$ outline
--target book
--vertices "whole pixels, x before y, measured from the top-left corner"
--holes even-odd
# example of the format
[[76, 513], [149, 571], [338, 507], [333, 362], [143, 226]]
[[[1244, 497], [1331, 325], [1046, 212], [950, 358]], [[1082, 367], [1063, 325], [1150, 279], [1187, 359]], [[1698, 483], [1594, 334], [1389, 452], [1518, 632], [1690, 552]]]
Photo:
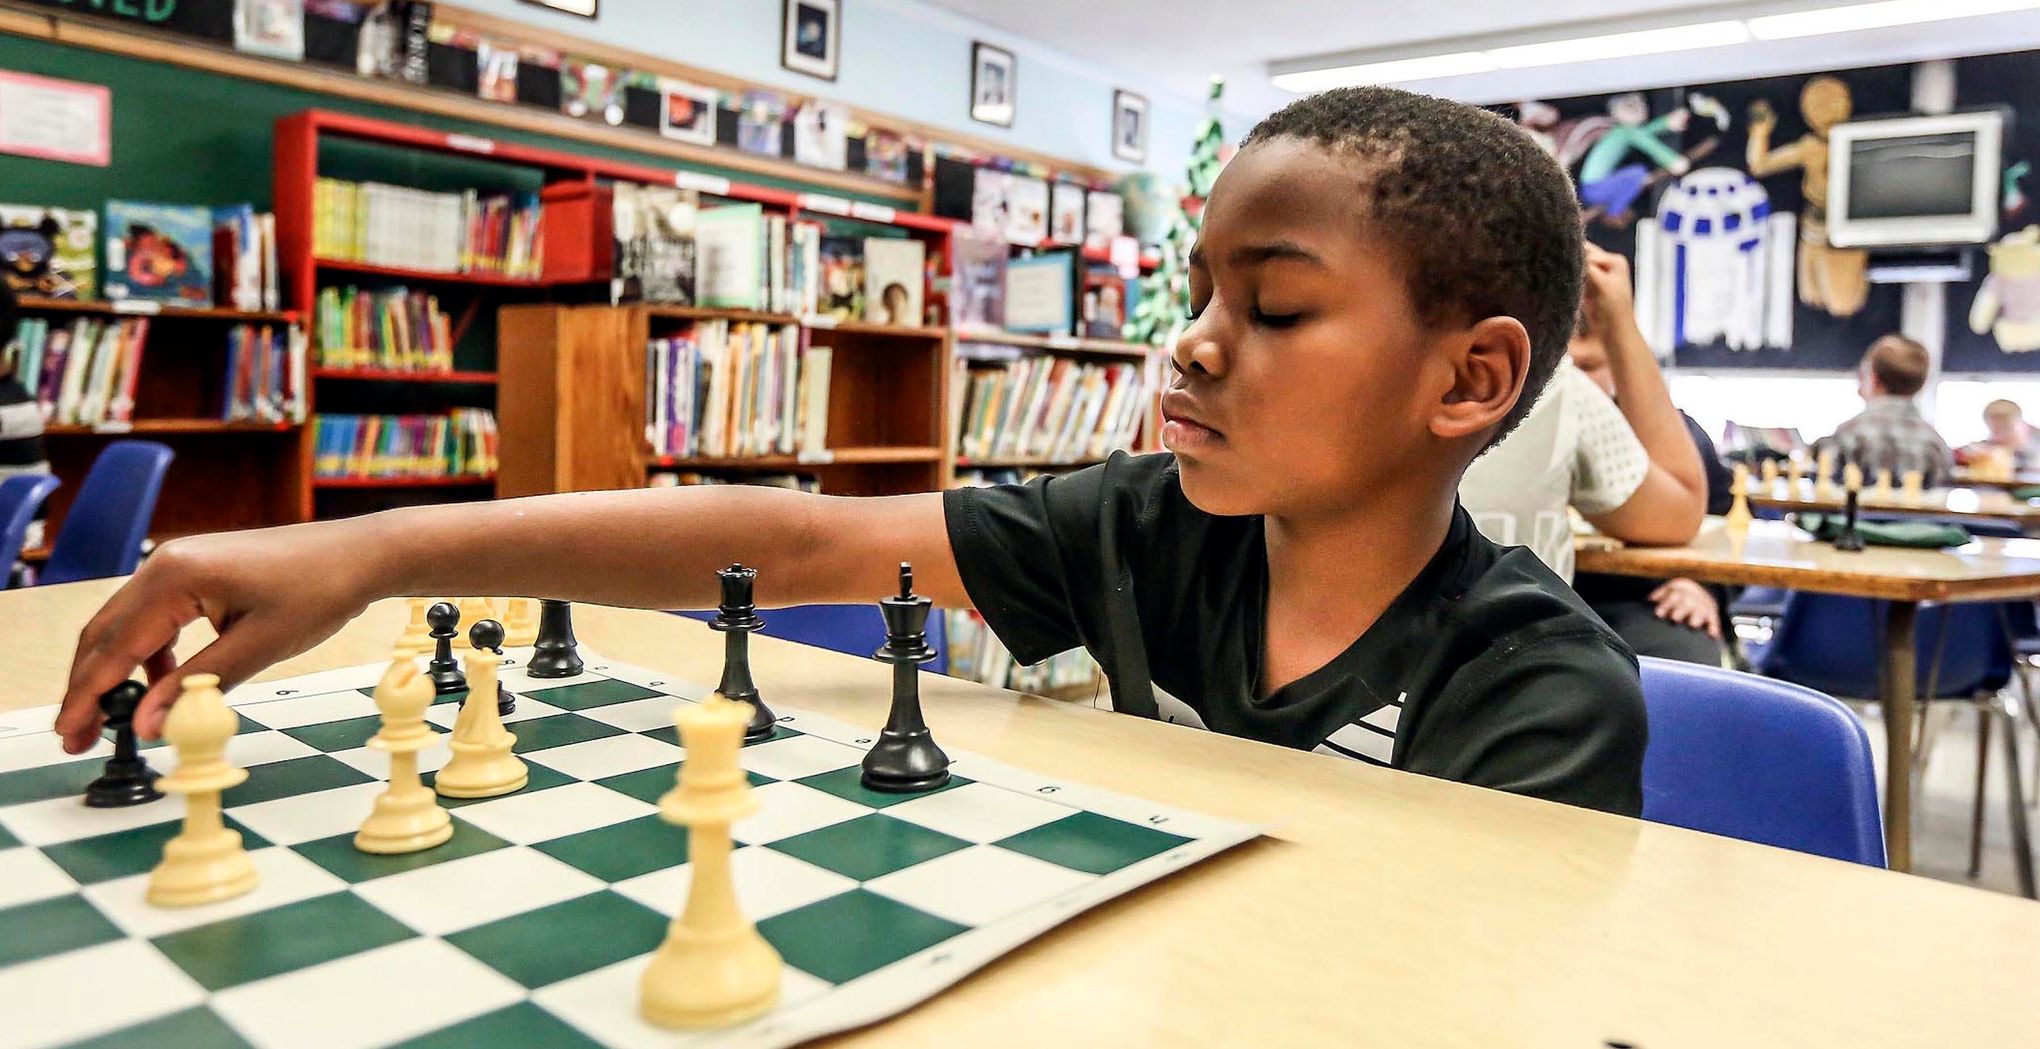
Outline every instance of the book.
[[269, 57], [301, 62], [304, 57], [304, 0], [235, 0], [233, 16], [234, 42], [237, 50]]
[[823, 236], [819, 245], [819, 258], [821, 270], [819, 313], [839, 321], [860, 320], [865, 314], [864, 241], [851, 237]]
[[246, 311], [273, 309], [276, 262], [273, 215], [258, 213], [250, 203], [214, 209], [214, 229], [213, 244], [216, 275], [215, 301], [221, 306]]
[[799, 453], [810, 455], [823, 451], [827, 446], [827, 428], [833, 351], [827, 346], [809, 346], [803, 350], [800, 368], [800, 392], [797, 412], [800, 430], [797, 445]]
[[1038, 178], [1009, 174], [1006, 183], [1005, 216], [1006, 220], [1005, 237], [1010, 244], [1028, 247], [1041, 246], [1048, 238], [1049, 204], [1049, 187], [1047, 182]]
[[778, 157], [783, 155], [784, 117], [787, 107], [787, 96], [775, 91], [750, 90], [743, 93], [739, 101], [737, 135], [737, 147], [746, 152]]
[[850, 116], [847, 106], [811, 99], [801, 104], [794, 115], [794, 159], [800, 163], [833, 170], [844, 170], [847, 166], [847, 139]]
[[994, 367], [973, 367], [965, 388], [965, 405], [956, 420], [958, 452], [967, 460], [1035, 459], [1063, 463], [1099, 459], [1114, 451], [1133, 447], [1143, 411], [1155, 394], [1144, 368], [1134, 363], [1093, 364], [1051, 355], [1035, 355]]
[[686, 305], [694, 303], [696, 291], [696, 220], [700, 210], [696, 191], [619, 182], [614, 185], [611, 213], [616, 263], [614, 301], [642, 301]]
[[314, 476], [324, 478], [439, 478], [488, 477], [497, 470], [499, 438], [495, 417], [488, 409], [454, 408], [444, 414], [376, 415], [321, 413], [314, 418]]
[[766, 224], [760, 204], [730, 204], [699, 211], [695, 227], [696, 263], [696, 293], [700, 302], [706, 306], [755, 310], [763, 308]]
[[1132, 284], [1109, 267], [1091, 266], [1086, 268], [1081, 306], [1082, 334], [1093, 338], [1121, 339], [1133, 296], [1137, 294]]
[[314, 187], [314, 255], [321, 259], [431, 272], [487, 274], [534, 281], [540, 277], [544, 250], [542, 206], [536, 193], [430, 192], [388, 184], [320, 178]]
[[779, 455], [817, 451], [826, 432], [829, 351], [823, 347], [803, 347], [799, 328], [707, 319], [688, 326], [675, 335], [651, 339], [647, 344], [646, 439], [655, 455], [682, 458], [722, 458]]
[[435, 296], [402, 287], [365, 291], [350, 286], [320, 288], [314, 313], [318, 361], [321, 367], [425, 372], [450, 371], [454, 366], [451, 322]]
[[1100, 191], [1089, 191], [1086, 197], [1084, 246], [1093, 250], [1106, 250], [1113, 239], [1125, 234], [1124, 223], [1124, 200], [1118, 194]]
[[1004, 242], [960, 228], [952, 235], [950, 300], [954, 326], [961, 330], [1002, 328], [1005, 320], [1004, 299], [1008, 251]]
[[17, 294], [71, 300], [96, 298], [99, 290], [97, 259], [98, 215], [97, 211], [14, 204], [0, 204], [0, 258], [7, 261], [0, 274]]
[[305, 419], [305, 357], [309, 340], [300, 329], [267, 324], [235, 324], [228, 334], [227, 367], [224, 382], [222, 418], [228, 421], [283, 422]]
[[908, 180], [908, 158], [911, 147], [907, 139], [898, 133], [878, 128], [870, 128], [865, 136], [865, 174], [894, 184], [905, 184]]
[[110, 200], [106, 204], [106, 271], [103, 290], [107, 299], [153, 299], [202, 306], [213, 302], [212, 212], [207, 207]]
[[133, 421], [135, 414], [135, 397], [151, 322], [145, 316], [109, 321], [83, 317], [57, 327], [38, 317], [24, 321], [6, 352], [14, 358], [18, 379], [36, 400], [43, 421], [63, 425], [99, 426]]
[[863, 250], [865, 282], [864, 319], [873, 323], [906, 326], [920, 326], [923, 319], [925, 244], [913, 238], [873, 238], [864, 239]]
[[1005, 323], [1009, 331], [1072, 335], [1075, 318], [1073, 287], [1075, 280], [1075, 254], [1068, 251], [1056, 251], [1012, 260], [1007, 263], [1005, 294]]
[[1084, 218], [1086, 192], [1085, 187], [1072, 183], [1058, 181], [1053, 184], [1051, 194], [1049, 240], [1058, 245], [1076, 246], [1084, 243], [1086, 232]]

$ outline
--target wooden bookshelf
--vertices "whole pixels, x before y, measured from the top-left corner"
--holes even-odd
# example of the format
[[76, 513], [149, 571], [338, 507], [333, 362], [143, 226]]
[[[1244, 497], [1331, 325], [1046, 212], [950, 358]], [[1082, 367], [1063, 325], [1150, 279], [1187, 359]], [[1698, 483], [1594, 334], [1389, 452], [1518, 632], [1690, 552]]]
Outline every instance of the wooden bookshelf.
[[1053, 351], [1062, 353], [1143, 360], [1155, 351], [1152, 347], [1116, 340], [1071, 336], [1030, 334], [978, 329], [958, 329], [953, 336], [958, 344], [984, 344]]
[[381, 489], [465, 487], [491, 485], [497, 480], [495, 474], [422, 477], [376, 477], [372, 476], [316, 477], [311, 480], [312, 487], [322, 489]]
[[353, 261], [320, 257], [312, 260], [317, 269], [340, 273], [380, 277], [405, 283], [451, 285], [472, 285], [501, 288], [542, 289], [548, 285], [541, 279], [512, 277], [496, 274], [422, 270], [376, 265]]
[[780, 455], [727, 458], [647, 456], [647, 467], [683, 470], [740, 470], [802, 472], [832, 465], [930, 463], [939, 461], [943, 451], [939, 446], [899, 446], [833, 448], [811, 456]]
[[803, 326], [814, 332], [831, 332], [847, 335], [869, 335], [889, 338], [940, 341], [947, 337], [946, 331], [940, 328], [924, 326], [906, 326], [850, 321], [837, 321], [830, 318], [810, 316], [800, 320]]
[[284, 311], [245, 311], [219, 307], [185, 306], [149, 300], [125, 300], [115, 301], [54, 299], [36, 296], [22, 296], [18, 300], [22, 312], [29, 314], [52, 313], [111, 316], [159, 317], [216, 321], [226, 323], [259, 323], [288, 324], [295, 320], [295, 315]]
[[498, 382], [498, 374], [491, 371], [417, 371], [393, 369], [313, 367], [310, 375], [315, 379], [385, 382], [430, 383], [476, 385], [492, 385]]
[[1105, 462], [1108, 456], [1085, 456], [1070, 458], [1030, 457], [985, 458], [974, 459], [959, 455], [955, 461], [956, 469], [990, 469], [1021, 468], [1042, 469], [1077, 468]]
[[800, 319], [790, 314], [776, 313], [742, 309], [650, 303], [641, 306], [651, 318], [690, 320], [724, 320], [734, 322], [752, 322], [773, 325], [792, 325], [801, 323]]

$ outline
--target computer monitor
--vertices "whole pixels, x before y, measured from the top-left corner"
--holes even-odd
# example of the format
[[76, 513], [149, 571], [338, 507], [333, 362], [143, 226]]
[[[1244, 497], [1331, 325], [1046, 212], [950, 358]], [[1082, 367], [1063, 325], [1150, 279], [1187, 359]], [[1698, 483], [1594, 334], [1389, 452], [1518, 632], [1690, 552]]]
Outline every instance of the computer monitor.
[[2000, 111], [1865, 120], [1835, 125], [1829, 135], [1828, 240], [1836, 247], [1967, 245], [1987, 242], [1997, 234], [1999, 177], [2004, 117]]

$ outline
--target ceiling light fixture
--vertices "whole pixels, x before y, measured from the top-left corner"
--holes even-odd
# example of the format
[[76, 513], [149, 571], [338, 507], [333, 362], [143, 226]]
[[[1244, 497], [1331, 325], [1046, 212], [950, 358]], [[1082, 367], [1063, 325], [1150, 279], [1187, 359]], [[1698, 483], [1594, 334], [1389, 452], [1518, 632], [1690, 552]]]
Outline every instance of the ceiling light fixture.
[[1314, 92], [1336, 87], [1369, 84], [1385, 84], [1495, 71], [1498, 67], [1484, 52], [1471, 51], [1306, 71], [1276, 74], [1272, 79], [1276, 87], [1299, 93]]
[[2036, 0], [1886, 0], [1877, 2], [1755, 17], [1748, 19], [1750, 34], [1759, 40], [1779, 40], [1922, 23], [1949, 19], [2029, 10], [2040, 6]]
[[1499, 68], [1515, 69], [1593, 61], [1611, 58], [1664, 53], [1746, 43], [1751, 37], [1748, 29], [1741, 21], [1725, 20], [1704, 23], [1510, 46], [1491, 49], [1485, 53]]

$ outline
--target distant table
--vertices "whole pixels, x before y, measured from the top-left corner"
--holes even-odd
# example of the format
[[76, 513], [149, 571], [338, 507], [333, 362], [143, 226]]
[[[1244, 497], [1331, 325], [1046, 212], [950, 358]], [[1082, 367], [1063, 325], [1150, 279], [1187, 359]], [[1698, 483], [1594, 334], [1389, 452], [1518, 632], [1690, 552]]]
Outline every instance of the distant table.
[[1892, 869], [1911, 869], [1911, 758], [1916, 699], [1914, 626], [1920, 601], [1973, 602], [2040, 598], [2040, 539], [1979, 539], [1951, 551], [1872, 546], [1858, 553], [1843, 553], [1782, 521], [1757, 521], [1739, 543], [1727, 533], [1719, 519], [1710, 519], [1694, 543], [1683, 547], [1610, 549], [1606, 543], [1582, 542], [1577, 547], [1577, 571], [1657, 578], [1685, 577], [1708, 583], [1768, 586], [1888, 601], [1879, 697], [1886, 727], [1889, 767], [1884, 791], [1887, 849]]
[[[1859, 504], [1864, 514], [2000, 521], [2011, 523], [2027, 534], [2040, 534], [2040, 504], [2013, 498], [2009, 492], [1993, 488], [1957, 488], [1927, 490], [1917, 502], [1906, 499], [1901, 491], [1895, 491], [1890, 498], [1874, 498], [1865, 487]], [[1753, 508], [1778, 510], [1786, 512], [1815, 511], [1838, 512], [1844, 508], [1841, 497], [1817, 498], [1811, 481], [1794, 486], [1783, 479], [1766, 490], [1760, 481], [1754, 482], [1749, 501]]]
[[1965, 468], [1957, 468], [1952, 479], [1956, 485], [1974, 487], [1989, 487], [2005, 489], [2015, 489], [2032, 486], [2040, 486], [2040, 471], [2029, 470], [2019, 471], [2009, 477], [1993, 476], [1980, 476]]

